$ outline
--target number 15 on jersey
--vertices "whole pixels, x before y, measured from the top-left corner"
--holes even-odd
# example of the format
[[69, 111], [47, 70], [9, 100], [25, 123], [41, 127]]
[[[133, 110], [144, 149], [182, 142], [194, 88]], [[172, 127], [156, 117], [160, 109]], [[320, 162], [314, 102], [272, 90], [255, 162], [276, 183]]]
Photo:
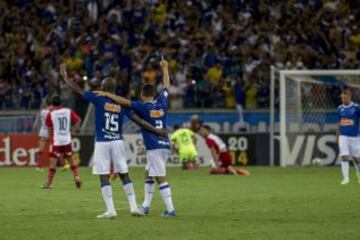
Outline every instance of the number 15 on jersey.
[[106, 112], [105, 113], [105, 128], [107, 131], [116, 132], [119, 130], [118, 116], [117, 114], [113, 114]]

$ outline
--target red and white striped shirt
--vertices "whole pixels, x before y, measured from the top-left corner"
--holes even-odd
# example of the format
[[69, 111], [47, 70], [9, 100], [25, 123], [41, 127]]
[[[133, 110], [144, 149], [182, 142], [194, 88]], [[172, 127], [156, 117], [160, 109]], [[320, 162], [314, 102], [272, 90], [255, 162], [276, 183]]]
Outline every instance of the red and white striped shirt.
[[205, 139], [205, 141], [207, 145], [210, 149], [213, 148], [215, 149], [217, 153], [223, 152], [227, 150], [226, 144], [225, 143], [221, 138], [216, 135], [212, 133], [210, 133]]
[[63, 146], [67, 145], [71, 143], [71, 126], [80, 120], [80, 117], [73, 111], [71, 109], [60, 106], [51, 109], [45, 120], [45, 122], [46, 126], [51, 128], [52, 130], [51, 138], [51, 142], [53, 146]]

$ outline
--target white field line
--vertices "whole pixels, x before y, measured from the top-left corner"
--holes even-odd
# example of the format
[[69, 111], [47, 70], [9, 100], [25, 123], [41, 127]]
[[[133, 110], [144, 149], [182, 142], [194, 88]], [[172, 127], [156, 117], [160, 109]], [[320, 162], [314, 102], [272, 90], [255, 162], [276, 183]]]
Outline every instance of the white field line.
[[[60, 198], [54, 197], [52, 198], [36, 198], [35, 200], [53, 201], [57, 200], [64, 201], [70, 201], [87, 202], [102, 202], [104, 201], [100, 198], [94, 199], [96, 198], [79, 198], [81, 199], [73, 198]], [[115, 199], [114, 198], [114, 202], [122, 204], [128, 203], [125, 201], [119, 201]]]
[[[31, 212], [26, 213], [26, 212], [23, 213], [17, 212], [9, 214], [7, 214], [5, 215], [12, 216], [34, 216], [44, 214], [49, 215], [49, 214], [53, 215], [72, 214], [80, 212], [93, 213], [95, 213], [100, 214], [105, 211], [105, 207], [102, 209], [92, 209], [86, 210], [82, 209], [78, 211], [71, 211], [73, 209], [62, 209], [64, 210], [59, 209], [47, 210], [49, 211], [38, 213], [40, 212], [34, 213], [29, 213]], [[129, 215], [130, 213], [130, 209], [127, 207], [122, 207], [120, 208], [116, 208], [117, 211], [124, 210], [129, 210]], [[68, 210], [70, 211], [66, 211], [67, 210]]]

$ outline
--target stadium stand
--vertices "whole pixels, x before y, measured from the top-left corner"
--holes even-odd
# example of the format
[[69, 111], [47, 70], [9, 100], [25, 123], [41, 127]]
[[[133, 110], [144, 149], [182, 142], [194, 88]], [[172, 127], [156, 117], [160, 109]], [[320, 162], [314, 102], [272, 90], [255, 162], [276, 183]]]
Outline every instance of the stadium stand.
[[73, 81], [80, 82], [84, 87], [95, 86], [103, 76], [116, 75], [118, 83], [117, 93], [136, 98], [140, 84], [146, 82], [157, 84], [161, 78], [156, 65], [162, 53], [170, 62], [170, 71], [172, 75], [173, 86], [170, 90], [172, 109], [204, 107], [205, 108], [235, 108], [235, 103], [240, 103], [247, 109], [266, 108], [269, 104], [269, 67], [272, 62], [279, 68], [297, 69], [360, 68], [360, 27], [357, 20], [360, 19], [360, 1], [318, 0], [295, 0], [283, 1], [277, 0], [253, 1], [235, 0], [213, 1], [197, 0], [150, 1], [132, 0], [117, 1], [113, 0], [65, 0], [55, 1], [33, 0], [19, 0], [15, 1], [0, 1], [0, 109], [38, 109], [44, 96], [54, 92], [60, 93], [66, 105], [74, 107], [84, 104], [58, 79], [57, 68], [59, 63], [64, 60], [69, 67]]

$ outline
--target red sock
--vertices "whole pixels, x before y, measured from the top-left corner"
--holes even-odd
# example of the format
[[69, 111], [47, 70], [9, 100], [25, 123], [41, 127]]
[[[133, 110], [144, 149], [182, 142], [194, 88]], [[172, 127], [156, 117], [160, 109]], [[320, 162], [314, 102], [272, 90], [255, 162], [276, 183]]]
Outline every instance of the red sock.
[[74, 176], [78, 176], [79, 174], [78, 170], [78, 166], [76, 165], [71, 165], [71, 170]]
[[48, 171], [48, 184], [52, 184], [54, 176], [55, 176], [56, 172], [56, 168], [49, 168]]

